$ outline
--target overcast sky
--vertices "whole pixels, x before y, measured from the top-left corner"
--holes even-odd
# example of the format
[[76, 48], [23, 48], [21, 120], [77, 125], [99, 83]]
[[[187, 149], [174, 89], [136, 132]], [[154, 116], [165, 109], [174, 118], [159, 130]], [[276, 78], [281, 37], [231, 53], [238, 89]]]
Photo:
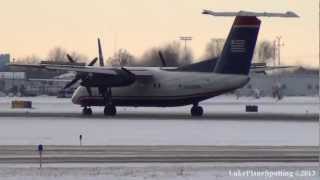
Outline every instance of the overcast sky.
[[99, 35], [102, 39], [105, 56], [109, 56], [118, 48], [124, 48], [136, 56], [140, 56], [146, 49], [177, 40], [179, 36], [185, 35], [194, 37], [190, 45], [194, 51], [195, 57], [199, 58], [203, 55], [206, 43], [212, 38], [226, 38], [234, 18], [218, 18], [201, 14], [203, 8], [215, 11], [236, 11], [241, 10], [283, 12], [290, 10], [300, 15], [301, 19], [262, 18], [262, 26], [259, 40], [274, 40], [276, 36], [282, 35], [285, 44], [282, 50], [282, 60], [287, 64], [301, 63], [314, 66], [318, 65], [319, 21], [319, 0], [270, 0], [266, 1], [256, 0], [165, 0], [1, 0], [0, 17], [1, 21], [0, 40], [0, 52], [6, 52], [17, 58], [34, 54], [45, 57], [49, 50], [55, 46], [61, 46], [70, 51], [79, 51], [91, 57], [97, 56], [96, 39]]

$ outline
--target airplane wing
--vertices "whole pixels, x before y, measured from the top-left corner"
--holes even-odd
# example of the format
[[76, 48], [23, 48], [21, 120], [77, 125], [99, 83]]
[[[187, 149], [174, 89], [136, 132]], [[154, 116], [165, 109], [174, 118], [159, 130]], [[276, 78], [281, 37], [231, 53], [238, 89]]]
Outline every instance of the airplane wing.
[[70, 80], [60, 79], [43, 79], [35, 78], [31, 78], [27, 80], [31, 81], [44, 82], [70, 82]]
[[[120, 67], [100, 67], [86, 66], [82, 66], [62, 65], [42, 64], [31, 64], [33, 65], [27, 64], [9, 64], [10, 67], [16, 67], [35, 68], [39, 69], [56, 70], [70, 71], [77, 72], [90, 73], [108, 75], [115, 75], [124, 70]], [[153, 77], [153, 75], [151, 71], [147, 69], [143, 68], [138, 68], [140, 69], [134, 68], [125, 68], [128, 70], [138, 78], [149, 78]]]
[[90, 66], [91, 67], [85, 66], [80, 67], [78, 66], [55, 66], [49, 65], [51, 66], [46, 66], [46, 69], [53, 70], [73, 71], [76, 72], [94, 73], [99, 74], [111, 75], [115, 75], [117, 74], [116, 69], [99, 68]]
[[252, 66], [251, 68], [251, 72], [256, 73], [261, 73], [265, 74], [266, 72], [267, 71], [279, 69], [294, 68], [298, 67], [296, 66]]

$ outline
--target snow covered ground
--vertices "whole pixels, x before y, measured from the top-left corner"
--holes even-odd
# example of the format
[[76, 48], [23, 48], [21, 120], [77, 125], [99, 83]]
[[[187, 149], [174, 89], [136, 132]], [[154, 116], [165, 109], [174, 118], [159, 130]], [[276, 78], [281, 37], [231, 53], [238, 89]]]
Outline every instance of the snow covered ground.
[[[69, 117], [65, 118], [61, 117], [0, 117], [0, 145], [35, 145], [39, 144], [66, 145], [79, 145], [79, 135], [83, 134], [83, 144], [88, 145], [318, 145], [318, 121], [274, 121], [252, 120], [186, 119], [175, 119], [171, 116], [167, 119], [158, 119], [152, 116], [154, 113], [161, 114], [173, 114], [177, 113], [189, 115], [190, 106], [171, 108], [131, 108], [119, 107], [119, 113], [128, 112], [140, 115], [147, 114], [150, 119], [110, 118], [93, 117], [87, 118]], [[318, 163], [193, 163], [161, 164], [157, 163], [149, 164], [142, 163], [120, 164], [44, 164], [44, 168], [40, 171], [37, 164], [0, 164], [0, 180], [51, 180], [56, 179], [67, 180], [103, 180], [107, 179], [134, 180], [158, 180], [163, 179], [180, 180], [184, 179], [211, 180], [263, 180], [267, 179], [284, 180], [315, 180], [320, 177], [316, 174]], [[259, 111], [267, 113], [295, 113], [299, 114], [319, 112], [319, 103], [317, 97], [290, 97], [279, 101], [269, 98], [256, 99], [243, 97], [238, 100], [232, 96], [222, 96], [202, 102], [206, 112], [211, 113], [223, 112], [228, 113], [244, 113], [244, 105], [249, 104], [259, 105]], [[6, 98], [0, 98], [0, 112], [27, 112], [80, 113], [81, 107], [71, 104], [70, 99], [58, 99], [51, 97], [23, 98]], [[10, 102], [15, 99], [22, 100], [32, 100], [34, 108], [30, 110], [22, 109], [10, 109]], [[102, 114], [102, 108], [93, 108], [94, 112]]]
[[[83, 136], [83, 143], [87, 145], [318, 145], [318, 123], [315, 121], [280, 121], [244, 120], [194, 119], [174, 119], [172, 116], [167, 119], [158, 119], [152, 116], [155, 113], [171, 114], [178, 113], [185, 113], [187, 118], [189, 115], [189, 107], [165, 108], [130, 108], [120, 107], [118, 112], [133, 112], [139, 114], [149, 114], [150, 119], [130, 119], [129, 117], [120, 119], [95, 117], [86, 118], [70, 117], [66, 118], [60, 117], [0, 117], [0, 144], [11, 145], [31, 145], [38, 144], [75, 145], [79, 144], [78, 138], [81, 133]], [[241, 98], [237, 101], [235, 97], [223, 96], [208, 100], [202, 103], [206, 110], [212, 113], [224, 111], [225, 113], [244, 112], [244, 104], [259, 104], [262, 110], [268, 112], [301, 113], [310, 112], [308, 113], [318, 113], [318, 100], [314, 97], [295, 97], [289, 98], [279, 101], [269, 98], [256, 99], [248, 98]], [[80, 107], [71, 104], [69, 99], [58, 99], [51, 97], [40, 97], [36, 98], [26, 98], [33, 101], [34, 105], [34, 109], [30, 110], [20, 109], [10, 109], [10, 102], [13, 98], [0, 98], [0, 112], [33, 111], [62, 113], [71, 111], [76, 114], [80, 112]], [[101, 113], [102, 108], [94, 108], [94, 111]]]
[[318, 145], [318, 126], [317, 122], [277, 121], [247, 121], [243, 120], [239, 121], [235, 120], [159, 120], [101, 119], [97, 119], [93, 118], [89, 119], [69, 118], [65, 119], [61, 118], [5, 118], [0, 120], [0, 144], [21, 145], [51, 144], [62, 145], [79, 145], [78, 137], [81, 133], [83, 136], [83, 144], [90, 145]]
[[[316, 97], [286, 97], [279, 101], [275, 99], [268, 97], [257, 99], [250, 97], [241, 97], [238, 99], [234, 96], [218, 96], [202, 102], [199, 104], [204, 107], [205, 113], [225, 112], [232, 113], [245, 113], [245, 105], [259, 105], [259, 112], [272, 113], [319, 113], [319, 99]], [[22, 97], [0, 97], [0, 113], [3, 112], [55, 112], [60, 113], [69, 112], [80, 113], [82, 108], [77, 105], [72, 104], [70, 99], [60, 99], [53, 97], [45, 97], [32, 97], [28, 98]], [[184, 107], [164, 108], [148, 108], [142, 107], [138, 108], [122, 107], [118, 107], [118, 111], [127, 111], [135, 113], [147, 113], [151, 114], [155, 112], [160, 113], [169, 113], [183, 112], [187, 115], [189, 115], [190, 109], [191, 106], [182, 106]], [[29, 100], [33, 102], [33, 109], [11, 109], [11, 100]], [[94, 112], [102, 113], [102, 107], [93, 107]]]
[[45, 167], [41, 170], [35, 165], [16, 165], [4, 167], [0, 167], [0, 180], [50, 180], [54, 179], [83, 180], [102, 180], [109, 179], [132, 180], [158, 180], [163, 179], [180, 180], [184, 179], [211, 180], [263, 180], [267, 179], [278, 180], [318, 180], [318, 176], [317, 172], [316, 163], [293, 164], [279, 163], [239, 163], [231, 164], [223, 163], [179, 164], [156, 164], [88, 164], [74, 165], [56, 164], [44, 165]]

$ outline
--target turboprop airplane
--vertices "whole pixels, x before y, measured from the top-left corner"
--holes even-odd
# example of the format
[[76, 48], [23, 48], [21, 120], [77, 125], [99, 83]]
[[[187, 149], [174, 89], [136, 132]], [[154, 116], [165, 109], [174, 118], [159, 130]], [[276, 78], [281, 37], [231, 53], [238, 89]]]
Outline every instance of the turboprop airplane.
[[[264, 16], [264, 13], [256, 14], [251, 12], [246, 14], [240, 13], [234, 13], [235, 18], [222, 52], [219, 58], [174, 68], [158, 67], [105, 67], [103, 57], [100, 41], [98, 38], [99, 57], [100, 67], [93, 67], [98, 58], [96, 58], [86, 66], [52, 65], [48, 64], [30, 65], [22, 65], [14, 64], [10, 66], [29, 66], [51, 70], [59, 70], [72, 71], [76, 72], [75, 78], [64, 87], [68, 88], [80, 80], [80, 85], [75, 91], [72, 97], [72, 102], [82, 106], [84, 115], [92, 115], [92, 106], [104, 106], [104, 113], [107, 117], [116, 115], [116, 106], [151, 107], [172, 107], [177, 106], [192, 105], [191, 112], [191, 116], [202, 116], [204, 112], [202, 107], [198, 104], [203, 100], [232, 91], [242, 87], [250, 81], [249, 75], [254, 51], [261, 23], [257, 16]], [[202, 14], [210, 14], [212, 11], [205, 10]], [[73, 57], [68, 57], [71, 62]], [[267, 14], [269, 18], [273, 14]], [[219, 13], [211, 14], [212, 15], [219, 15]]]

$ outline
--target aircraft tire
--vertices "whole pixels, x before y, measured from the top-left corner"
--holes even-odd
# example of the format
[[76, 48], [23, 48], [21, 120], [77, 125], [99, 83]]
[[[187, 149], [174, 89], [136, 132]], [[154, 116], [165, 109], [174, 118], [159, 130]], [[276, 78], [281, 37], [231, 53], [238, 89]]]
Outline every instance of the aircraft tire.
[[107, 105], [106, 107], [105, 105], [104, 111], [104, 115], [107, 116], [115, 116], [116, 114], [116, 107], [113, 105]]
[[200, 106], [193, 106], [191, 109], [191, 115], [195, 117], [199, 117], [203, 115], [203, 108]]
[[83, 107], [82, 114], [85, 115], [92, 115], [92, 109], [90, 108], [85, 107], [84, 109]]

